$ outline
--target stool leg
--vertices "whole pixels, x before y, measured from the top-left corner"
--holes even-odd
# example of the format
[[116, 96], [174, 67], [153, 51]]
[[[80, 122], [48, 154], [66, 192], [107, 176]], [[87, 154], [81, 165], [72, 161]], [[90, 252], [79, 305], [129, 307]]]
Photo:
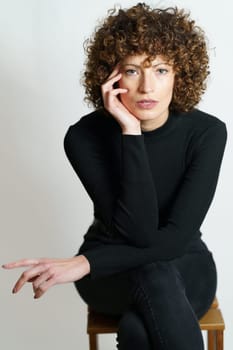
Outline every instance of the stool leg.
[[89, 350], [98, 350], [98, 345], [97, 334], [95, 333], [89, 333]]
[[211, 330], [208, 330], [207, 334], [208, 336], [207, 342], [208, 346], [208, 350], [215, 350], [215, 331]]
[[223, 350], [223, 332], [222, 330], [218, 330], [216, 333], [217, 343], [216, 341], [217, 345], [216, 350]]

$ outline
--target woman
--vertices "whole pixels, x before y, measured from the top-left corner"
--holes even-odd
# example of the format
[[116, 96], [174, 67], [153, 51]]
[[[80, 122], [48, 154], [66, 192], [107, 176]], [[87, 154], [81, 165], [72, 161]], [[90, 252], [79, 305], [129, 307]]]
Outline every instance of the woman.
[[204, 92], [208, 69], [208, 58], [204, 34], [185, 12], [176, 8], [163, 9], [153, 9], [144, 4], [140, 3], [126, 10], [113, 10], [87, 43], [87, 59], [84, 80], [87, 100], [97, 108], [94, 112], [85, 116], [69, 128], [64, 143], [66, 154], [94, 204], [94, 220], [85, 236], [77, 256], [66, 259], [28, 259], [4, 265], [5, 268], [30, 267], [20, 277], [12, 292], [18, 292], [27, 281], [32, 282], [35, 298], [39, 298], [54, 284], [74, 281], [81, 296], [93, 308], [102, 312], [121, 315], [118, 336], [118, 346], [120, 350], [141, 349], [203, 350], [203, 342], [198, 320], [207, 310], [212, 303], [216, 290], [216, 267], [211, 253], [201, 238], [200, 227], [209, 208], [215, 192], [226, 141], [226, 126], [221, 120], [195, 108]]

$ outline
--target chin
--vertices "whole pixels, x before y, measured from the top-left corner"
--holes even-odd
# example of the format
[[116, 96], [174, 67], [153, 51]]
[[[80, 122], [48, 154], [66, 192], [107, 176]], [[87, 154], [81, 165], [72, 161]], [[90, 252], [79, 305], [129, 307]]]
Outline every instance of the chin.
[[157, 117], [157, 113], [156, 113], [153, 111], [145, 111], [141, 112], [136, 112], [132, 114], [138, 119], [141, 120], [151, 120], [156, 118]]

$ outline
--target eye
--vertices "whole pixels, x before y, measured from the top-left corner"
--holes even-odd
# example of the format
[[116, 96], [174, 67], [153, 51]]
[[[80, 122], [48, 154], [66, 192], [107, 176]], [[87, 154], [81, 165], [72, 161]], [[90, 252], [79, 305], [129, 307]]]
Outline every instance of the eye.
[[168, 73], [168, 69], [163, 68], [159, 68], [158, 70], [157, 68], [157, 72], [162, 75], [164, 75]]
[[137, 75], [137, 73], [138, 73], [136, 69], [131, 69], [133, 68], [129, 69], [126, 69], [125, 72], [126, 75], [131, 76]]

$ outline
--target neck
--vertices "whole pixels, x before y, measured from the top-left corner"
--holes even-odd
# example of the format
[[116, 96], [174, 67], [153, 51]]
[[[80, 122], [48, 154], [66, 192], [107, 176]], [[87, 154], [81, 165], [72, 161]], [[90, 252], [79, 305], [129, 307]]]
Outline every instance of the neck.
[[144, 131], [151, 131], [156, 129], [160, 127], [167, 121], [169, 114], [168, 112], [165, 116], [162, 116], [157, 118], [146, 120], [141, 121], [141, 130]]

